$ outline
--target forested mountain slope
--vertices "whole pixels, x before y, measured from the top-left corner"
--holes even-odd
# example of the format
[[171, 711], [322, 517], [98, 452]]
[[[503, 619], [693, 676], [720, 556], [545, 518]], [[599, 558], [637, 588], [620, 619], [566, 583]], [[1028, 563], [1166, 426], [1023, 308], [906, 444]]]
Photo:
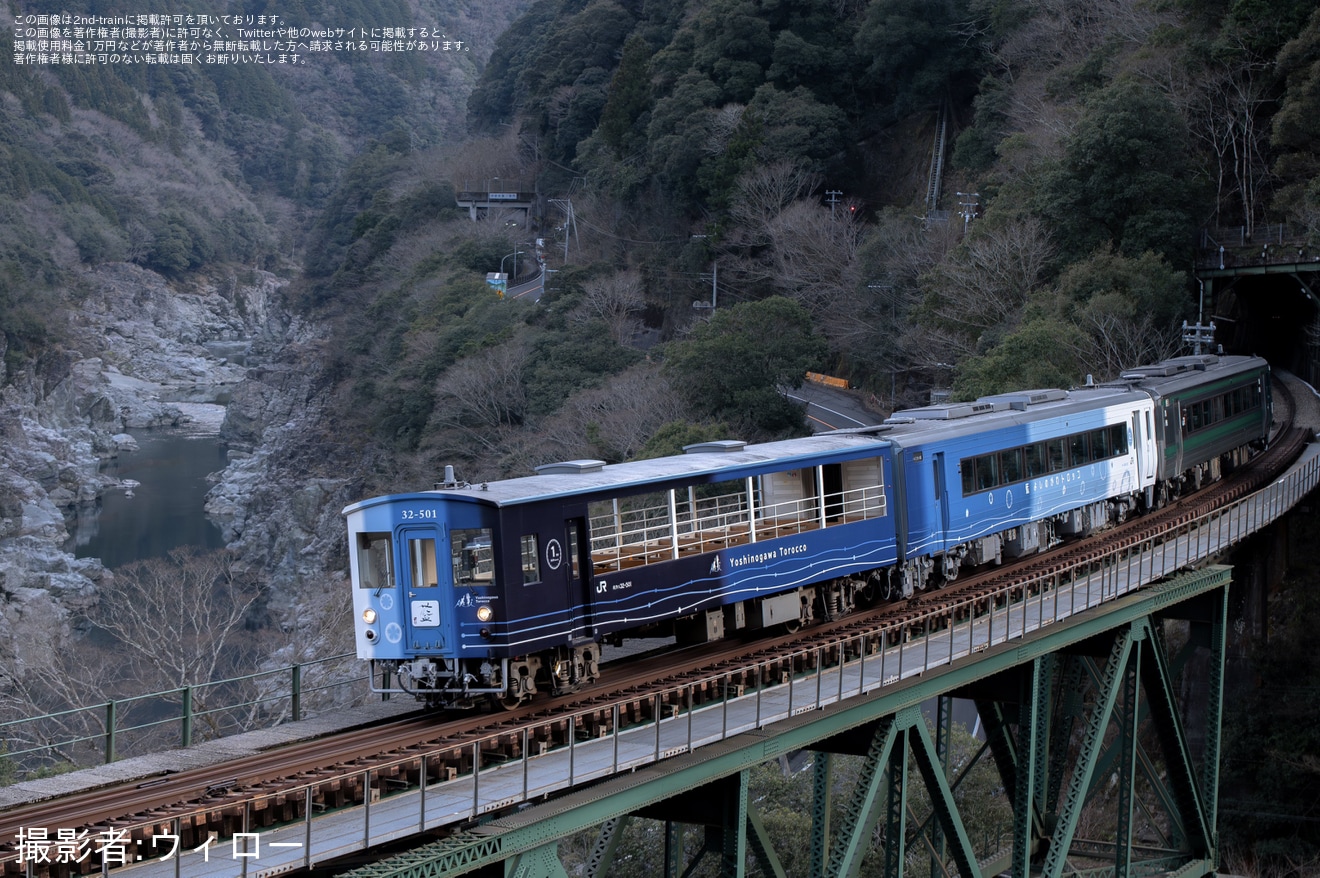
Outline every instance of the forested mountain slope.
[[[16, 14], [26, 37], [40, 15], [71, 12], [110, 16], [142, 13], [130, 3], [94, 2], [71, 10], [66, 4], [40, 1], [0, 5], [0, 295], [0, 312], [10, 369], [35, 360], [62, 336], [62, 310], [76, 308], [81, 272], [104, 262], [130, 261], [177, 280], [238, 265], [289, 273], [297, 268], [307, 222], [327, 202], [348, 162], [372, 142], [402, 152], [454, 139], [464, 126], [466, 98], [491, 48], [490, 41], [521, 7], [515, 0], [476, 4], [428, 0], [345, 0], [341, 2], [218, 4], [206, 14], [275, 15], [300, 28], [413, 27], [444, 28], [462, 47], [449, 52], [324, 52], [287, 65], [225, 64], [149, 64], [19, 64], [14, 60]], [[167, 2], [152, 13], [190, 15], [198, 10]]]

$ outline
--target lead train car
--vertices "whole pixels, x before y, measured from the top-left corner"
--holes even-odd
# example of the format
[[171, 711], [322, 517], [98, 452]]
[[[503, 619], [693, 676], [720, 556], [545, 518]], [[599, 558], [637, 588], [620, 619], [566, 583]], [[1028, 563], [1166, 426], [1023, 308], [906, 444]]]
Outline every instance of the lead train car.
[[599, 642], [656, 633], [695, 643], [770, 626], [793, 626], [845, 614], [872, 597], [898, 597], [957, 577], [962, 566], [989, 564], [1043, 550], [1065, 537], [1088, 533], [1215, 477], [1265, 442], [1271, 420], [1268, 365], [1260, 358], [1197, 356], [1139, 368], [1106, 385], [1004, 394], [974, 401], [899, 412], [881, 426], [751, 446], [731, 441], [694, 445], [682, 456], [614, 465], [585, 460], [539, 468], [535, 476], [471, 486], [448, 479], [434, 491], [377, 498], [347, 507], [358, 655], [395, 671], [400, 690], [450, 705], [490, 696], [510, 705], [541, 691], [567, 692], [598, 675]]
[[737, 630], [796, 624], [819, 613], [846, 613], [872, 585], [866, 572], [894, 567], [896, 542], [887, 486], [892, 476], [889, 443], [866, 432], [833, 434], [750, 446], [732, 441], [690, 446], [682, 456], [604, 466], [600, 461], [578, 461], [538, 468], [537, 475], [477, 485], [448, 482], [433, 491], [376, 498], [346, 507], [359, 657], [394, 668], [400, 688], [442, 703], [465, 703], [485, 694], [511, 705], [539, 691], [567, 692], [598, 675], [599, 642], [630, 632], [677, 633], [682, 640], [704, 641]]

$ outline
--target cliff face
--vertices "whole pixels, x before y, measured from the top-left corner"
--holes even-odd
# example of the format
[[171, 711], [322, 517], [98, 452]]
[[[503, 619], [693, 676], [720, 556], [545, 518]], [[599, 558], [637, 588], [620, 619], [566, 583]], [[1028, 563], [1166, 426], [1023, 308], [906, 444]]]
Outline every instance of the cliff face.
[[253, 345], [281, 343], [288, 323], [280, 304], [281, 278], [259, 271], [176, 284], [148, 270], [128, 264], [105, 264], [81, 277], [82, 308], [69, 319], [64, 347], [48, 353], [36, 369], [15, 371], [0, 388], [0, 640], [20, 665], [39, 661], [69, 633], [71, 619], [95, 600], [98, 588], [111, 576], [96, 559], [76, 559], [62, 548], [68, 537], [67, 515], [118, 485], [100, 473], [100, 463], [136, 447], [130, 432], [181, 423], [186, 417], [175, 402], [184, 399], [213, 402], [239, 385], [247, 371], [228, 357], [249, 352]]

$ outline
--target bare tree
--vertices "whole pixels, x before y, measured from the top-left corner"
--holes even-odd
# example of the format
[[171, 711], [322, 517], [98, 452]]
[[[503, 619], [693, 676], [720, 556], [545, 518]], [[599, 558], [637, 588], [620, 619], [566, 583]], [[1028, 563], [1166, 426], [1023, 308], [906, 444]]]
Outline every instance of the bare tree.
[[0, 666], [7, 670], [0, 682], [0, 718], [5, 721], [28, 720], [6, 727], [3, 751], [15, 769], [28, 771], [56, 766], [78, 766], [94, 764], [100, 759], [99, 741], [105, 733], [105, 709], [75, 710], [78, 706], [103, 703], [115, 695], [117, 680], [110, 657], [104, 649], [94, 644], [66, 640], [64, 646], [52, 653], [49, 662], [41, 664], [23, 663], [6, 642], [0, 654]]
[[[180, 705], [185, 688], [191, 692], [195, 739], [244, 729], [245, 711], [215, 709], [210, 684], [256, 662], [262, 641], [248, 627], [262, 589], [237, 569], [235, 554], [227, 550], [206, 553], [183, 547], [164, 557], [124, 565], [102, 583], [98, 604], [87, 613], [88, 632], [70, 635], [46, 663], [21, 665], [15, 654], [0, 656], [0, 665], [12, 671], [3, 682], [0, 709], [15, 717], [39, 717], [6, 734], [19, 750], [40, 748], [20, 761], [28, 768], [61, 763], [76, 765], [99, 762], [107, 720], [106, 701], [154, 694], [158, 697], [123, 704], [116, 719], [118, 754], [178, 744], [178, 725], [156, 725], [162, 704]], [[256, 689], [246, 682], [238, 685], [252, 689], [235, 697], [232, 687], [224, 696], [229, 703], [250, 701]]]
[[639, 315], [646, 303], [640, 274], [633, 269], [602, 278], [594, 278], [584, 284], [584, 299], [583, 310], [588, 317], [599, 319], [606, 325], [612, 339], [620, 345], [628, 345], [641, 324]]
[[[351, 600], [326, 600], [325, 595], [346, 595], [352, 586], [343, 572], [329, 576], [299, 577], [286, 588], [286, 606], [279, 624], [281, 643], [267, 662], [268, 667], [277, 668], [296, 664], [301, 666], [302, 708], [304, 714], [345, 706], [363, 700], [361, 687], [327, 687], [326, 682], [350, 680], [362, 672], [354, 655], [342, 655], [346, 645], [353, 642], [354, 632]], [[292, 720], [292, 697], [283, 697], [288, 691], [288, 675], [270, 675], [260, 682], [262, 698], [254, 700], [248, 711], [251, 725], [277, 723]], [[342, 654], [335, 662], [320, 661], [327, 654]]]
[[1156, 327], [1149, 314], [1144, 314], [1133, 317], [1129, 314], [1130, 308], [1123, 303], [1107, 302], [1102, 297], [1089, 303], [1081, 316], [1080, 324], [1086, 335], [1087, 345], [1078, 351], [1080, 361], [1088, 364], [1104, 379], [1115, 377], [1123, 370], [1144, 363], [1158, 362], [1177, 355], [1181, 349], [1181, 334], [1166, 327]]
[[[263, 593], [256, 583], [237, 568], [237, 555], [227, 549], [205, 553], [192, 548], [179, 548], [162, 557], [136, 562], [117, 569], [113, 586], [105, 591], [93, 622], [114, 637], [124, 665], [139, 692], [198, 686], [224, 677], [257, 656], [256, 642], [244, 627], [253, 622], [250, 612]], [[212, 730], [218, 732], [222, 718], [206, 712], [207, 696], [198, 692], [193, 695], [193, 707]]]
[[1238, 219], [1250, 235], [1260, 208], [1261, 191], [1269, 178], [1268, 162], [1264, 153], [1269, 134], [1268, 126], [1259, 125], [1259, 117], [1269, 102], [1267, 91], [1271, 64], [1255, 61], [1243, 47], [1238, 54], [1239, 63], [1201, 71], [1194, 80], [1180, 77], [1172, 81], [1170, 92], [1189, 121], [1190, 132], [1203, 142], [1215, 158], [1216, 204], [1220, 212], [1231, 205], [1239, 211]]
[[452, 164], [453, 178], [460, 187], [467, 186], [478, 188], [491, 184], [497, 179], [505, 186], [515, 185], [522, 176], [523, 163], [520, 156], [518, 133], [510, 127], [499, 137], [474, 138], [465, 142], [453, 157]]
[[973, 339], [988, 330], [1007, 328], [1017, 323], [1028, 295], [1039, 286], [1042, 272], [1052, 252], [1048, 234], [1040, 221], [1030, 216], [1009, 221], [984, 233], [971, 235], [962, 247], [930, 272], [926, 279], [934, 295], [935, 305], [933, 312], [942, 325], [960, 328]]
[[547, 457], [566, 459], [577, 456], [601, 456], [615, 462], [634, 458], [657, 429], [686, 415], [686, 407], [656, 364], [647, 360], [616, 376], [603, 386], [578, 392], [568, 399], [560, 411], [537, 427], [536, 434], [540, 441], [535, 453], [542, 458], [528, 464], [543, 463]]
[[767, 242], [769, 235], [766, 226], [787, 207], [797, 200], [806, 196], [819, 185], [820, 176], [809, 170], [802, 160], [780, 160], [767, 165], [760, 165], [740, 176], [730, 206], [729, 215], [734, 224], [731, 234], [734, 243], [744, 244]]
[[711, 112], [710, 118], [711, 122], [704, 148], [707, 154], [715, 156], [723, 154], [742, 120], [746, 108], [744, 104], [736, 103], [729, 103]]
[[435, 382], [435, 405], [427, 429], [456, 431], [472, 443], [471, 447], [497, 453], [502, 445], [501, 430], [521, 426], [524, 417], [527, 401], [524, 377], [529, 355], [525, 339], [520, 336], [465, 358], [444, 372]]

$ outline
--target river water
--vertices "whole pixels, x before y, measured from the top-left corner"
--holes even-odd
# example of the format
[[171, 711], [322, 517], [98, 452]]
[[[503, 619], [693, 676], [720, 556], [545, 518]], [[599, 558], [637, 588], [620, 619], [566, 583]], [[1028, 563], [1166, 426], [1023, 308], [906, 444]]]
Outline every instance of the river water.
[[130, 494], [123, 490], [106, 490], [96, 507], [80, 509], [75, 521], [69, 524], [71, 536], [66, 548], [79, 557], [98, 557], [109, 569], [142, 559], [163, 556], [176, 547], [191, 546], [212, 549], [224, 546], [220, 530], [206, 516], [203, 507], [210, 486], [207, 476], [226, 467], [226, 449], [218, 434], [225, 408], [219, 404], [175, 403], [193, 422], [177, 428], [134, 431], [139, 448], [105, 464], [102, 471], [119, 479], [139, 482]]

